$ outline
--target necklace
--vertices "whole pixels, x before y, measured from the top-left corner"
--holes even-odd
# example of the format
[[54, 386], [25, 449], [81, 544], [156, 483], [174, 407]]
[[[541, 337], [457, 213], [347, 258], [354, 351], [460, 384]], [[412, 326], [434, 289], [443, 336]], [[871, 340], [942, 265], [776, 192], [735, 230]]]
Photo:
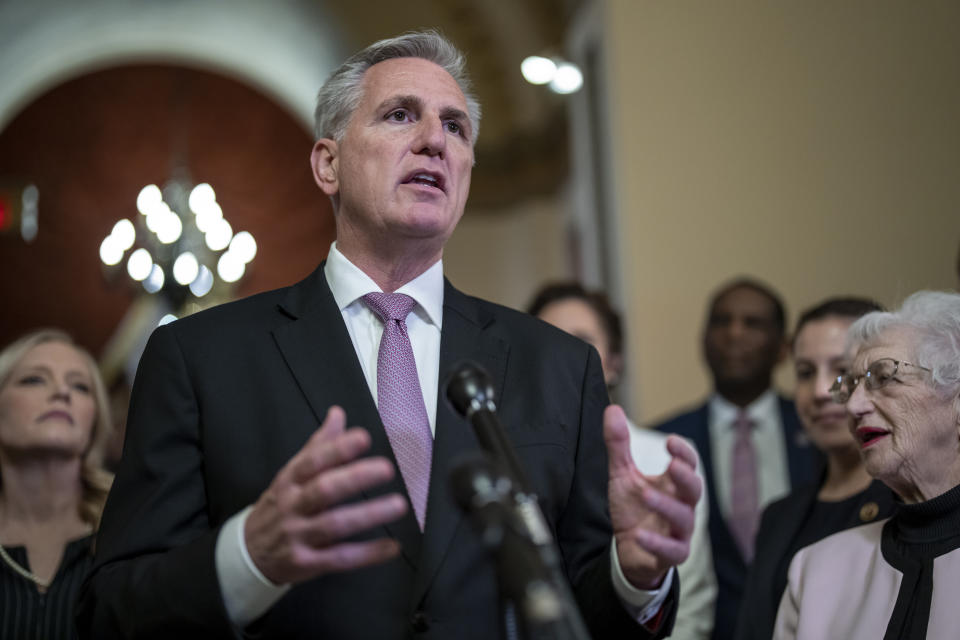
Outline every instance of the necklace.
[[51, 581], [43, 580], [33, 573], [29, 571], [13, 560], [0, 543], [0, 557], [11, 569], [24, 578], [33, 582], [44, 591], [48, 589]]

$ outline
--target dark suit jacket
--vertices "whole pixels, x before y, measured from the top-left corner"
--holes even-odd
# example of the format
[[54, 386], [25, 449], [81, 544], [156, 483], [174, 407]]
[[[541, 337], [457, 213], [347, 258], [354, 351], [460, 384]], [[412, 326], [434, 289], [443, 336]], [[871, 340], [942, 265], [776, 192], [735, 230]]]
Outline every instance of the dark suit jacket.
[[[799, 488], [786, 497], [772, 503], [764, 509], [757, 537], [754, 560], [750, 567], [735, 633], [736, 640], [769, 640], [772, 636], [780, 601], [787, 582], [787, 575], [790, 562], [800, 547], [797, 538], [816, 502], [817, 495], [823, 483], [822, 478], [820, 482]], [[842, 530], [890, 517], [894, 510], [895, 494], [880, 481], [874, 480], [850, 506], [846, 521], [842, 527], [819, 532], [819, 540]], [[866, 512], [861, 509], [871, 502], [878, 508]]]
[[[669, 433], [676, 433], [689, 439], [695, 444], [703, 464], [708, 487], [707, 495], [710, 509], [709, 528], [714, 566], [717, 575], [718, 593], [712, 639], [717, 640], [729, 640], [733, 635], [740, 603], [746, 580], [748, 567], [722, 513], [716, 492], [717, 483], [714, 474], [712, 450], [709, 431], [709, 405], [705, 403], [696, 409], [679, 415], [656, 426], [657, 430]], [[820, 457], [816, 449], [806, 442], [793, 403], [782, 397], [778, 399], [785, 440], [791, 487], [801, 486], [814, 481], [819, 471]]]
[[[331, 404], [343, 406], [350, 425], [363, 425], [372, 435], [372, 455], [394, 457], [340, 312], [329, 290], [321, 267], [297, 285], [205, 311], [156, 329], [145, 350], [133, 390], [124, 455], [100, 528], [95, 565], [81, 598], [79, 624], [88, 638], [230, 637], [235, 634], [226, 615], [215, 571], [214, 551], [217, 534], [224, 521], [255, 500], [318, 427]], [[602, 437], [602, 411], [608, 402], [597, 353], [583, 343], [524, 314], [466, 296], [446, 284], [440, 359], [440, 383], [455, 362], [470, 358], [485, 367], [494, 379], [501, 420], [558, 541], [568, 576], [595, 638], [650, 637], [619, 607], [609, 575], [611, 532], [606, 503], [607, 458]], [[402, 543], [402, 556], [376, 567], [321, 577], [294, 587], [245, 632], [267, 638], [397, 639], [402, 638], [498, 638], [502, 627], [492, 564], [449, 495], [448, 476], [460, 456], [480, 450], [471, 428], [447, 405], [441, 388], [425, 531], [421, 533], [412, 514], [356, 539], [391, 536]], [[398, 473], [393, 481], [356, 499], [406, 490]], [[672, 625], [672, 600], [661, 633]]]

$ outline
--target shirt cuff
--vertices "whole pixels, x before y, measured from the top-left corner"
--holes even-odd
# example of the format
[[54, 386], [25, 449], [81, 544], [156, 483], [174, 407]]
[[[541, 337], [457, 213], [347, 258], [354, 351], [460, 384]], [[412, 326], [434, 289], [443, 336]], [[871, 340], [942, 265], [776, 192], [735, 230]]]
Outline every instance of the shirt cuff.
[[614, 590], [627, 613], [640, 624], [645, 624], [657, 615], [669, 595], [675, 570], [672, 566], [668, 571], [660, 587], [654, 590], [646, 590], [638, 589], [629, 583], [623, 573], [619, 562], [615, 537], [611, 546], [611, 573]]
[[253, 562], [246, 546], [244, 535], [245, 522], [253, 508], [252, 504], [227, 520], [218, 535], [215, 550], [215, 562], [217, 574], [226, 609], [230, 620], [235, 626], [242, 628], [263, 614], [288, 591], [291, 585], [276, 585], [260, 572]]

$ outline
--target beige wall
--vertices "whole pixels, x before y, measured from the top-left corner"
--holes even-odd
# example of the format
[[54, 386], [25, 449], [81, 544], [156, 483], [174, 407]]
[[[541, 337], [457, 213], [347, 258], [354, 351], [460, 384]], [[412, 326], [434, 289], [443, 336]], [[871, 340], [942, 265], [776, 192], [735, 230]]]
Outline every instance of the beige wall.
[[444, 250], [444, 268], [447, 276], [455, 286], [469, 294], [519, 309], [525, 308], [534, 292], [546, 280], [572, 277], [572, 272], [567, 255], [567, 244], [563, 208], [556, 199], [544, 198], [519, 203], [513, 208], [494, 211], [480, 211], [469, 207]]
[[706, 297], [719, 282], [739, 274], [753, 274], [767, 280], [785, 296], [791, 315], [830, 294], [867, 294], [891, 306], [916, 289], [956, 287], [956, 261], [960, 229], [960, 3], [891, 0], [832, 3], [728, 3], [609, 0], [604, 4], [610, 97], [611, 149], [627, 311], [634, 414], [646, 422], [703, 397], [710, 388], [700, 360], [699, 339]]

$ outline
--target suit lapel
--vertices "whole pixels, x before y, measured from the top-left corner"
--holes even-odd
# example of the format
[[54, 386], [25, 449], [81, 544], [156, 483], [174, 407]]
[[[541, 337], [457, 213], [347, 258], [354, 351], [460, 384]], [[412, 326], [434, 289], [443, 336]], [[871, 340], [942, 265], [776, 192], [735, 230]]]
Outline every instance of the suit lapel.
[[[384, 456], [396, 466], [396, 460], [339, 309], [330, 291], [321, 265], [309, 278], [291, 287], [281, 309], [291, 320], [273, 331], [277, 345], [320, 424], [329, 407], [335, 404], [346, 410], [348, 426], [361, 425], [370, 433], [372, 442], [368, 456]], [[415, 569], [419, 563], [422, 536], [412, 511], [399, 520], [385, 525], [387, 532], [401, 543], [404, 557]], [[365, 499], [395, 492], [409, 498], [399, 472], [390, 482], [363, 492]]]
[[444, 560], [456, 531], [464, 517], [455, 504], [449, 488], [449, 479], [452, 469], [467, 455], [480, 453], [479, 444], [468, 422], [456, 413], [446, 399], [446, 381], [455, 366], [461, 361], [472, 360], [485, 368], [493, 379], [496, 398], [501, 397], [505, 375], [508, 352], [508, 345], [487, 330], [494, 318], [477, 303], [445, 282], [444, 309], [440, 356], [438, 406], [427, 516], [420, 570], [415, 588], [414, 602], [420, 601]]

